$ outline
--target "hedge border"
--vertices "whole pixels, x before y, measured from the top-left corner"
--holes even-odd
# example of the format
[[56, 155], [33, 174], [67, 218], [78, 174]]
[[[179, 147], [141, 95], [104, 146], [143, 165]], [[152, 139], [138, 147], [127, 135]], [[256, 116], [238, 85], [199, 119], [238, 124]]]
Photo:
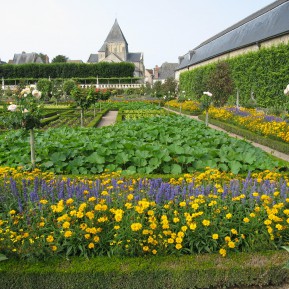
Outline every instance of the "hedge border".
[[282, 251], [269, 251], [254, 253], [232, 253], [224, 258], [216, 254], [195, 255], [158, 257], [159, 256], [129, 258], [111, 257], [96, 257], [89, 260], [78, 257], [67, 259], [56, 258], [40, 262], [32, 263], [12, 259], [1, 262], [0, 269], [0, 279], [1, 289], [11, 288], [15, 289], [62, 288], [83, 288], [114, 289], [118, 288], [141, 289], [146, 288], [155, 289], [163, 288], [170, 289], [203, 288], [240, 288], [244, 289], [250, 286], [280, 285], [289, 282], [289, 271], [283, 268], [289, 257]]

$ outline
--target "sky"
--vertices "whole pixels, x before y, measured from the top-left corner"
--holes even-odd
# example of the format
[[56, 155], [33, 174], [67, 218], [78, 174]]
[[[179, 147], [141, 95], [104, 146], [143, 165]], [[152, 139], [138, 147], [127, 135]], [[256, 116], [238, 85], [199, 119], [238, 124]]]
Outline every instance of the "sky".
[[204, 41], [255, 12], [275, 1], [272, 0], [141, 0], [26, 0], [0, 0], [0, 9], [1, 13], [0, 22], [1, 31], [0, 52], [0, 59], [6, 62], [13, 57], [15, 53], [32, 52], [47, 54], [51, 60], [58, 55], [64, 55], [72, 60], [81, 60], [86, 63], [90, 54], [98, 52], [105, 40], [116, 18], [128, 43], [129, 52], [143, 52], [145, 68], [152, 68], [165, 62], [178, 62], [178, 57], [186, 53]]

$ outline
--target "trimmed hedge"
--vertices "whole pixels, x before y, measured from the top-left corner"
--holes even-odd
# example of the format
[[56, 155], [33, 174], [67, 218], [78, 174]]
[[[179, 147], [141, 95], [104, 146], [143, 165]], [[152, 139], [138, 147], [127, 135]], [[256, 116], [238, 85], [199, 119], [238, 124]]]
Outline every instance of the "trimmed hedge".
[[30, 78], [34, 79], [45, 78], [83, 78], [94, 77], [95, 80], [97, 76], [100, 78], [123, 77], [133, 77], [133, 73], [135, 68], [134, 64], [125, 62], [117, 63], [99, 62], [101, 63], [92, 64], [80, 63], [82, 64], [70, 63], [63, 63], [41, 64], [26, 64], [16, 65], [10, 64], [0, 65], [0, 77], [9, 78]]
[[248, 286], [254, 286], [278, 285], [289, 281], [289, 271], [282, 268], [289, 257], [282, 251], [272, 251], [252, 254], [246, 253], [234, 253], [224, 258], [219, 255], [214, 254], [181, 256], [132, 258], [98, 257], [89, 260], [77, 257], [66, 260], [57, 258], [41, 262], [33, 263], [15, 260], [7, 260], [0, 263], [0, 279], [1, 289], [11, 288], [16, 289], [34, 289], [83, 288], [114, 289], [118, 288], [125, 289], [141, 289], [146, 288], [155, 289], [159, 288], [174, 289], [197, 288], [225, 288], [236, 287], [244, 289]]
[[97, 126], [100, 122], [102, 118], [109, 110], [110, 109], [105, 109], [102, 111], [97, 113], [96, 117], [89, 123], [88, 124], [86, 127], [97, 127]]
[[[251, 52], [223, 61], [229, 64], [230, 76], [233, 82], [235, 89], [235, 93], [232, 97], [236, 98], [236, 91], [239, 90], [240, 94], [240, 103], [245, 104], [250, 100], [251, 91], [254, 91], [254, 96], [259, 106], [266, 107], [279, 105], [282, 106], [287, 100], [283, 93], [284, 89], [288, 85], [289, 65], [288, 59], [289, 57], [289, 43], [267, 48], [262, 48], [255, 52]], [[211, 73], [214, 71], [218, 63], [212, 63], [207, 65], [206, 65], [181, 73], [180, 78], [180, 91], [184, 90], [189, 95], [195, 98], [200, 98], [204, 91], [210, 90], [209, 82]], [[210, 92], [214, 94], [214, 90]]]

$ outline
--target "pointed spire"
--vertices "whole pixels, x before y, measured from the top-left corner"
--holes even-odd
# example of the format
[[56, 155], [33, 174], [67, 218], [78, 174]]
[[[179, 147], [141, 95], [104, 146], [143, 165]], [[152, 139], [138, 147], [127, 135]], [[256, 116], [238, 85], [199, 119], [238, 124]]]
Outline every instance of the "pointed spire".
[[117, 42], [125, 42], [127, 45], [127, 42], [118, 23], [117, 19], [115, 19], [115, 21], [105, 41], [106, 43]]

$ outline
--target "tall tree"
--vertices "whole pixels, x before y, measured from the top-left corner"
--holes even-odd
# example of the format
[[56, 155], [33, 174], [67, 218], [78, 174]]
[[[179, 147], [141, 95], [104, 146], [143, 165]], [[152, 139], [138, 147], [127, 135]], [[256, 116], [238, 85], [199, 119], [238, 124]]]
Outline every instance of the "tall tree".
[[58, 55], [56, 56], [52, 59], [52, 63], [63, 63], [67, 62], [68, 59], [69, 58], [63, 55]]

